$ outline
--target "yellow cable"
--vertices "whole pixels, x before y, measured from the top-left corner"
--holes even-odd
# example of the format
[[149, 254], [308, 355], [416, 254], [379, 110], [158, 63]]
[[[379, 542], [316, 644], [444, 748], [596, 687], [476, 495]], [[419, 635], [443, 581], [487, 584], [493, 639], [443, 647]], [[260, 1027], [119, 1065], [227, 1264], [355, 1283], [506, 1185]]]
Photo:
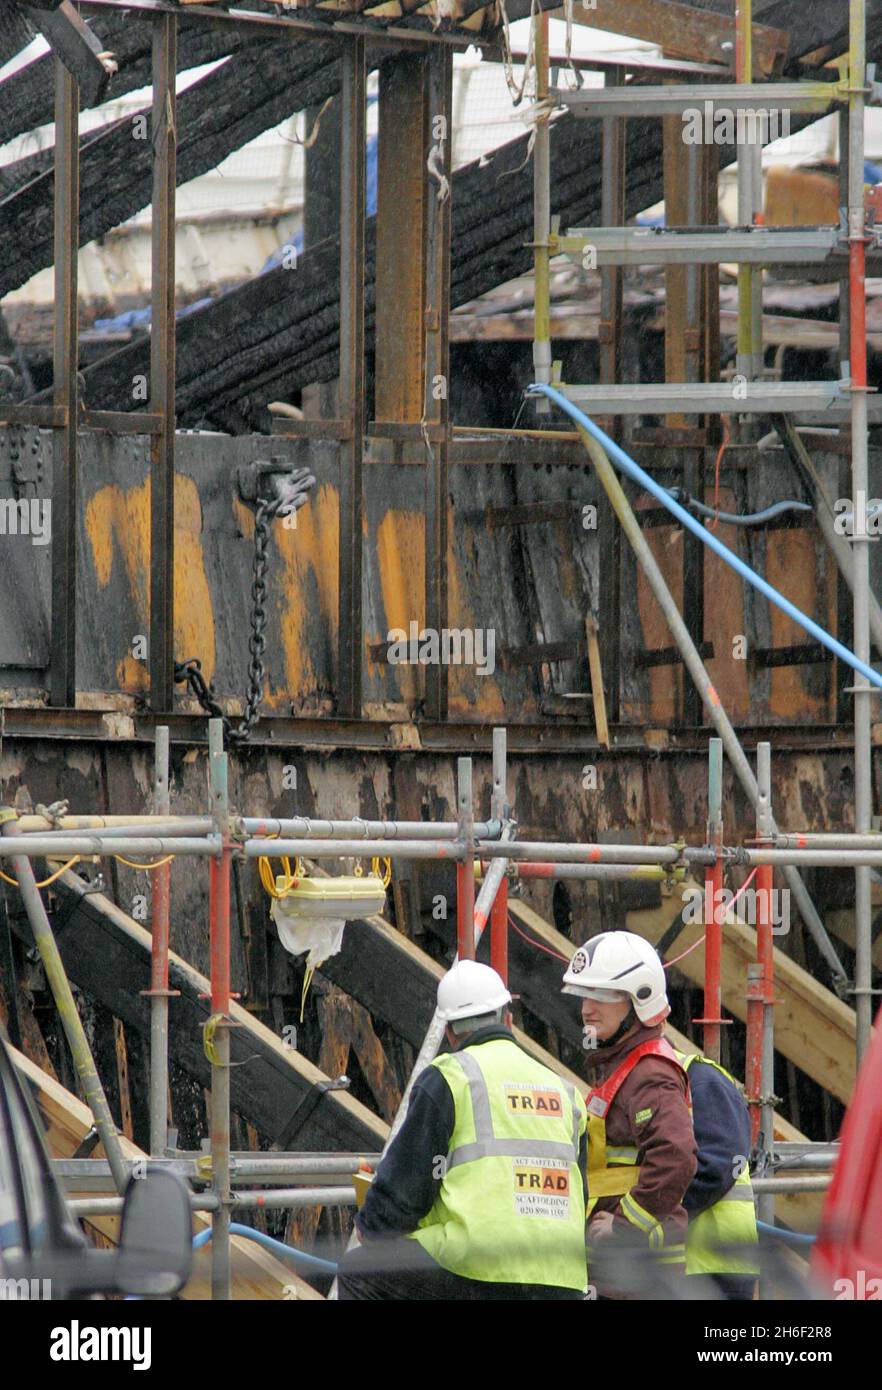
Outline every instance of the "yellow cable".
[[149, 870], [164, 866], [173, 860], [175, 854], [170, 854], [156, 861], [147, 864], [134, 862], [127, 859], [119, 854], [112, 856], [125, 865], [134, 869]]
[[[371, 872], [376, 876], [381, 879], [384, 888], [388, 888], [391, 881], [392, 873], [392, 867], [391, 858], [385, 857], [381, 858], [378, 856], [371, 859]], [[383, 873], [380, 872], [380, 867], [381, 861], [385, 866]]]
[[[57, 880], [60, 876], [74, 865], [80, 860], [81, 856], [77, 855], [73, 857], [45, 880], [34, 885], [39, 889], [41, 889], [49, 886]], [[0, 878], [15, 887], [19, 886], [17, 879], [11, 878], [0, 870]]]
[[281, 891], [276, 887], [276, 877], [273, 873], [270, 859], [264, 855], [258, 858], [259, 877], [262, 885], [270, 897], [277, 900], [286, 897], [299, 879], [304, 876], [300, 857], [295, 858], [294, 870], [292, 872], [290, 860], [287, 856], [281, 858], [285, 880], [285, 885]]
[[300, 1022], [304, 1022], [304, 1016], [306, 997], [316, 968], [307, 964], [304, 974], [304, 978], [301, 999], [301, 1007]]

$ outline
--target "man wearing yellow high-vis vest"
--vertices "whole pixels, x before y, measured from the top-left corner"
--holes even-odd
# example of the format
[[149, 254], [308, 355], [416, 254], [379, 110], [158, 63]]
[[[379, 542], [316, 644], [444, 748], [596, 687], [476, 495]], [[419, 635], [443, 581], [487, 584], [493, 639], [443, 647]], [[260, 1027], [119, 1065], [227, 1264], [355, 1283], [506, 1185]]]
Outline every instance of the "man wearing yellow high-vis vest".
[[585, 1218], [586, 1108], [575, 1088], [524, 1050], [511, 1034], [510, 994], [496, 971], [470, 960], [456, 964], [439, 984], [437, 1004], [452, 1052], [434, 1059], [413, 1085], [406, 1119], [383, 1158], [356, 1222], [361, 1244], [346, 1254], [337, 1275], [340, 1299], [583, 1299], [586, 1293]]
[[[563, 978], [565, 991], [581, 999], [586, 1064], [591, 1085], [586, 1100], [588, 1115], [588, 1275], [600, 1298], [639, 1297], [637, 1275], [645, 1280], [651, 1259], [664, 1269], [659, 1288], [685, 1273], [688, 1218], [683, 1200], [696, 1170], [696, 1151], [686, 1071], [663, 1036], [663, 1023], [670, 1011], [662, 962], [649, 943], [634, 933], [615, 931], [599, 933], [576, 951]], [[646, 1261], [630, 1269], [631, 1283], [620, 1277], [618, 1283], [592, 1273], [592, 1259], [597, 1256], [599, 1244], [614, 1237], [645, 1253]]]

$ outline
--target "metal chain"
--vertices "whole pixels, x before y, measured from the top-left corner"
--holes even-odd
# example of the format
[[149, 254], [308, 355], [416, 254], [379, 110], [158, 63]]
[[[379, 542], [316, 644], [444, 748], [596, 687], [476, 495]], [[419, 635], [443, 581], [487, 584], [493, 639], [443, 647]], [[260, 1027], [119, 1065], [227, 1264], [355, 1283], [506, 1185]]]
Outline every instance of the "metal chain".
[[186, 683], [202, 708], [209, 714], [223, 720], [225, 739], [229, 737], [231, 730], [230, 722], [217, 701], [211, 683], [207, 682], [201, 671], [201, 661], [197, 658], [191, 658], [182, 663], [174, 663], [174, 683]]
[[316, 481], [308, 468], [300, 468], [273, 480], [274, 496], [259, 499], [256, 505], [254, 547], [252, 571], [249, 649], [248, 686], [243, 717], [235, 729], [218, 703], [213, 687], [202, 675], [200, 662], [196, 657], [175, 665], [175, 682], [186, 681], [202, 708], [211, 715], [223, 719], [224, 743], [247, 741], [258, 720], [266, 672], [264, 666], [267, 589], [268, 551], [272, 521], [279, 515], [292, 514], [305, 504]]
[[247, 740], [258, 719], [265, 677], [264, 667], [267, 586], [266, 577], [268, 565], [267, 552], [271, 531], [269, 525], [283, 503], [282, 498], [260, 499], [257, 506], [255, 524], [255, 545], [252, 572], [249, 650], [248, 686], [244, 715], [233, 735], [236, 740]]

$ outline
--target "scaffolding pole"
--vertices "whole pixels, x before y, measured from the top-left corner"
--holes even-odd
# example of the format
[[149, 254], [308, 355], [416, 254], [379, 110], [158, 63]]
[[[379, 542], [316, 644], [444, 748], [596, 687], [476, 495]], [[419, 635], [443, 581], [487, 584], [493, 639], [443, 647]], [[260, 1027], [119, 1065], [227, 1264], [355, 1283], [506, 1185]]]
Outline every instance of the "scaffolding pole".
[[[865, 664], [870, 663], [869, 584], [869, 538], [866, 520], [868, 485], [868, 417], [867, 392], [866, 295], [865, 277], [867, 236], [864, 191], [864, 125], [866, 65], [866, 21], [865, 0], [850, 0], [849, 19], [848, 225], [850, 286], [849, 305], [853, 534], [853, 646], [856, 657]], [[855, 928], [856, 956], [854, 990], [857, 1023], [856, 1040], [858, 1065], [870, 1044], [872, 1016], [872, 935], [871, 874], [862, 862], [855, 867]], [[871, 684], [856, 675], [854, 679], [855, 832], [862, 835], [870, 831], [872, 811], [872, 781]]]
[[722, 918], [721, 913], [724, 865], [721, 851], [723, 838], [722, 794], [723, 747], [721, 738], [711, 738], [709, 742], [708, 773], [708, 809], [707, 838], [708, 846], [715, 851], [715, 862], [705, 870], [705, 973], [703, 1017], [692, 1021], [703, 1025], [703, 1053], [713, 1061], [720, 1062], [721, 1026], [726, 1022], [721, 1015]]
[[230, 1040], [229, 1035], [231, 994], [230, 965], [230, 884], [231, 852], [228, 786], [228, 758], [223, 745], [223, 720], [212, 718], [209, 722], [209, 775], [211, 806], [222, 845], [220, 857], [209, 861], [209, 915], [211, 988], [210, 1017], [205, 1027], [204, 1046], [211, 1065], [211, 1154], [213, 1189], [219, 1204], [212, 1224], [212, 1300], [226, 1301], [231, 1298], [232, 1269], [230, 1241]]
[[[743, 789], [755, 808], [758, 794], [756, 779], [732, 724], [725, 711], [671, 593], [606, 452], [586, 430], [580, 428], [580, 435], [593, 461], [599, 478], [652, 589], [691, 677], [701, 693], [705, 706]], [[821, 919], [798, 872], [788, 867], [785, 876], [799, 910], [831, 972], [835, 989], [845, 989], [847, 976]]]
[[[150, 1152], [154, 1157], [164, 1153], [167, 1141], [168, 1096], [169, 999], [180, 992], [169, 990], [170, 879], [171, 866], [169, 862], [160, 862], [152, 873], [151, 987], [143, 992], [150, 1001]], [[169, 815], [170, 810], [169, 769], [169, 730], [167, 726], [158, 726], [155, 737], [154, 807], [157, 816]]]
[[[21, 895], [47, 979], [71, 1052], [76, 1071], [112, 1172], [118, 1193], [124, 1193], [129, 1175], [119, 1137], [67, 976], [45, 907], [36, 884], [30, 859], [20, 852], [11, 860]], [[0, 835], [16, 841], [23, 839], [16, 823], [16, 813], [10, 808], [0, 808]]]

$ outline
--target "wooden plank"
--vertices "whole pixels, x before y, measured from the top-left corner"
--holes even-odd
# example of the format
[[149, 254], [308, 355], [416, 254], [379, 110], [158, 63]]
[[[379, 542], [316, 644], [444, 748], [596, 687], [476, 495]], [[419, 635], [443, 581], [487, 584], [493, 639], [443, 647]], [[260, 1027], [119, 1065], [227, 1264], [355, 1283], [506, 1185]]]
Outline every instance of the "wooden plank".
[[[17, 1050], [9, 1049], [19, 1073], [37, 1090], [39, 1107], [47, 1126], [47, 1139], [51, 1153], [57, 1158], [71, 1157], [92, 1125], [92, 1115], [87, 1107]], [[232, 1237], [233, 1297], [237, 1299], [279, 1300], [293, 1296], [305, 1300], [321, 1300], [321, 1296], [290, 1269], [251, 1241]], [[208, 1300], [211, 1295], [210, 1268], [210, 1245], [206, 1245], [194, 1255], [193, 1276], [180, 1297], [189, 1300]], [[118, 1237], [119, 1218], [91, 1217], [88, 1224], [115, 1243]], [[121, 1142], [123, 1156], [128, 1160], [148, 1157], [135, 1144], [123, 1136]], [[194, 1233], [210, 1226], [210, 1219], [206, 1214], [193, 1213]], [[104, 1156], [100, 1145], [93, 1156]]]
[[379, 71], [379, 97], [376, 289], [375, 294], [375, 416], [378, 421], [420, 421], [423, 413], [425, 342], [424, 303], [426, 136], [428, 116], [425, 65], [421, 54], [402, 53], [381, 64]]
[[[149, 987], [150, 934], [102, 894], [86, 893], [81, 881], [68, 872], [55, 886], [60, 906], [55, 919], [65, 927], [58, 933], [60, 951], [70, 978], [145, 1038], [149, 1036], [149, 1009], [140, 992]], [[231, 1030], [232, 1065], [231, 1069], [232, 1107], [272, 1140], [281, 1132], [295, 1107], [315, 1083], [327, 1079], [322, 1071], [234, 1001], [230, 1012], [237, 1026]], [[203, 1085], [209, 1084], [209, 1066], [203, 1050], [201, 1029], [208, 1015], [209, 980], [172, 951], [170, 955], [170, 987], [182, 993], [170, 1003], [170, 1053], [173, 1059]], [[332, 1092], [315, 1108], [303, 1131], [303, 1147], [375, 1152], [381, 1148], [388, 1132], [385, 1123], [345, 1092]], [[15, 920], [15, 930], [26, 931], [25, 924]]]
[[129, 1083], [128, 1058], [124, 1026], [121, 1020], [114, 1017], [113, 1026], [117, 1066], [117, 1074], [120, 1108], [120, 1122], [122, 1131], [128, 1140], [133, 1140], [133, 1128], [131, 1098]]
[[[606, 703], [600, 654], [598, 622], [592, 615], [588, 615], [585, 622], [592, 696], [596, 729], [598, 740], [603, 747], [610, 749], [610, 739], [606, 708]], [[611, 621], [618, 621], [618, 615], [612, 615]]]

